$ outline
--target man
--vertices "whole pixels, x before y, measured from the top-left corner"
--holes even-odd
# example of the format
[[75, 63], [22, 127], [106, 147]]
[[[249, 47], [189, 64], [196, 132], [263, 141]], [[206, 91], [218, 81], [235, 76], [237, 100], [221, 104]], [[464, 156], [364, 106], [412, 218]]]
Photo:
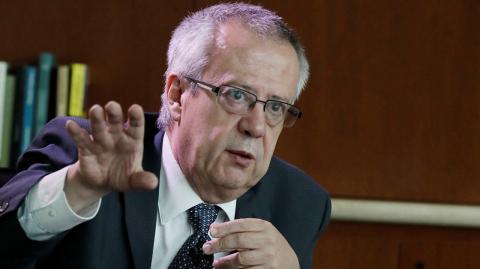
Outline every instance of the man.
[[297, 99], [308, 78], [308, 65], [302, 47], [293, 33], [277, 15], [260, 7], [246, 4], [221, 4], [194, 13], [178, 26], [170, 40], [163, 104], [155, 126], [157, 115], [145, 113], [139, 105], [129, 107], [126, 124], [119, 104], [111, 101], [103, 108], [95, 104], [89, 111], [89, 121], [71, 118], [56, 119], [46, 126], [19, 161], [20, 173], [0, 190], [0, 199], [9, 201], [8, 213], [0, 219], [0, 226], [7, 234], [0, 250], [1, 263], [21, 268], [199, 268], [310, 268], [316, 240], [329, 221], [330, 202], [327, 194], [303, 172], [272, 156], [278, 138], [284, 127], [292, 126], [301, 113], [292, 103]]

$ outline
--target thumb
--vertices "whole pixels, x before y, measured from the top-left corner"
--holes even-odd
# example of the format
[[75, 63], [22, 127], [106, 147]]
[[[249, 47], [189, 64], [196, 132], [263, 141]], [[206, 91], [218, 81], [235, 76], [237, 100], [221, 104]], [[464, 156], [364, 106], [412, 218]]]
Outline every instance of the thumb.
[[157, 177], [153, 173], [145, 171], [141, 171], [131, 174], [128, 180], [129, 182], [129, 186], [130, 186], [132, 190], [152, 190], [156, 188], [158, 184], [158, 180]]

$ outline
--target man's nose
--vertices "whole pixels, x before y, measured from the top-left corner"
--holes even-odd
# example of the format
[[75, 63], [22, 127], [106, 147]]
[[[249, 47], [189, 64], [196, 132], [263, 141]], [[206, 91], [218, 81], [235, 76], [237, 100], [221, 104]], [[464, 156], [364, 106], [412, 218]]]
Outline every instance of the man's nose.
[[239, 123], [239, 128], [241, 132], [248, 136], [255, 138], [259, 138], [265, 136], [266, 125], [266, 121], [264, 109], [264, 104], [256, 102], [252, 110], [242, 117]]

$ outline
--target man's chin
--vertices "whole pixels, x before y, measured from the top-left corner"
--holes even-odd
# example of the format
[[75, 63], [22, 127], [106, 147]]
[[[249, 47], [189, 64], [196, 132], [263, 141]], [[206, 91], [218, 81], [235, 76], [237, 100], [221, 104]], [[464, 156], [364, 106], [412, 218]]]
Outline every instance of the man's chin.
[[255, 183], [247, 183], [244, 181], [239, 181], [231, 180], [227, 182], [215, 182], [214, 181], [215, 185], [204, 193], [200, 194], [201, 198], [206, 202], [211, 203], [216, 203], [214, 204], [229, 202], [238, 198], [248, 191]]

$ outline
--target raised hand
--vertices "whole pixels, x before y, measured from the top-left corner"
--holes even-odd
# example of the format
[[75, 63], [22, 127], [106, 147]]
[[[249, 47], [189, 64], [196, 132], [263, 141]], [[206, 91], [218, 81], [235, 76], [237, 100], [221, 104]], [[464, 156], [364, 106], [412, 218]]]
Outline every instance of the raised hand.
[[299, 268], [298, 258], [286, 239], [282, 235], [270, 222], [264, 220], [251, 218], [249, 219], [239, 219], [223, 223], [215, 223], [210, 226], [210, 232], [214, 239], [205, 243], [203, 247], [204, 254], [211, 254], [219, 252], [229, 252], [234, 251], [234, 253], [218, 259], [214, 261], [214, 268], [219, 269], [248, 268], [256, 269], [261, 268], [294, 269]]
[[69, 168], [64, 189], [67, 199], [74, 210], [78, 211], [88, 206], [110, 191], [125, 191], [147, 189], [154, 189], [158, 183], [156, 176], [149, 172], [144, 171], [142, 167], [144, 127], [144, 118], [143, 109], [138, 105], [132, 105], [128, 111], [128, 121], [124, 123], [122, 108], [118, 103], [111, 101], [104, 108], [95, 104], [89, 111], [89, 116], [91, 127], [91, 135], [71, 119], [66, 124], [66, 128], [77, 145], [78, 153], [78, 161]]

